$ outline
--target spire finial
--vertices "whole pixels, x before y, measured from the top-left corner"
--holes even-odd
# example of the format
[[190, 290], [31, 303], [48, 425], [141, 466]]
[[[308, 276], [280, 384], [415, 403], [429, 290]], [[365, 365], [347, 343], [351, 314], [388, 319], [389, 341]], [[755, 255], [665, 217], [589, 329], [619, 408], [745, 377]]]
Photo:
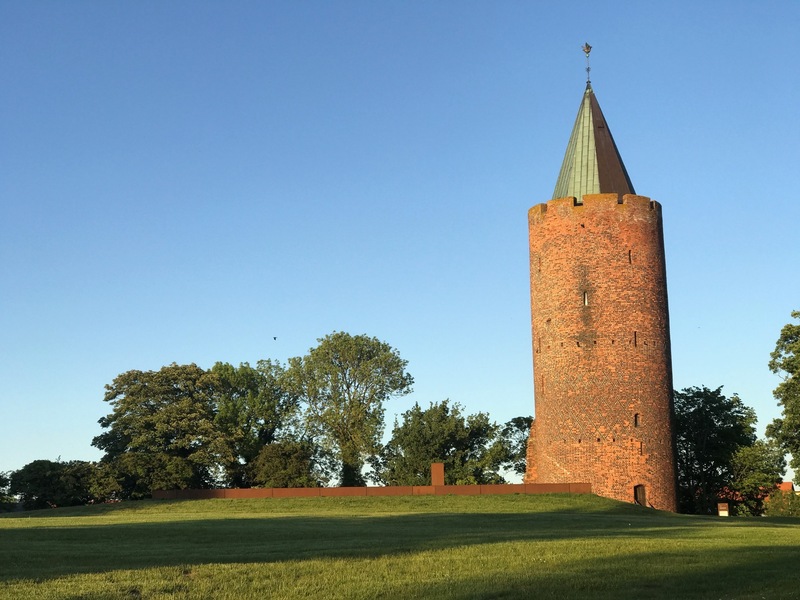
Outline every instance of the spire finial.
[[582, 48], [585, 54], [586, 58], [587, 85], [590, 85], [590, 70], [591, 70], [589, 62], [589, 58], [592, 48], [587, 41]]

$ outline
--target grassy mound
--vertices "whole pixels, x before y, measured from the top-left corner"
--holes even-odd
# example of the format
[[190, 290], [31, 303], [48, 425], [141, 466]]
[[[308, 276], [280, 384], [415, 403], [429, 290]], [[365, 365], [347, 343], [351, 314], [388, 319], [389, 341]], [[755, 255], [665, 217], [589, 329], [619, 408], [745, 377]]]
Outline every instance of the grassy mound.
[[148, 501], [13, 514], [0, 517], [0, 598], [22, 598], [370, 598], [795, 598], [800, 582], [800, 519], [732, 519], [678, 516], [586, 495], [508, 496], [446, 496], [174, 501]]

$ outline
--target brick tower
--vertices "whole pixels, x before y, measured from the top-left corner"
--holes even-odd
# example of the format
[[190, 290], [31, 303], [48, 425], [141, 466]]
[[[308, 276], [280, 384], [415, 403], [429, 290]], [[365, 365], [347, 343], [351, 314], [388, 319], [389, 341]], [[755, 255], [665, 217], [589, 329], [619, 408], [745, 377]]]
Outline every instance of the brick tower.
[[676, 476], [672, 418], [672, 375], [661, 204], [635, 193], [591, 86], [588, 81], [552, 199], [529, 210], [529, 234], [535, 407], [536, 413], [528, 444], [526, 483], [589, 482], [598, 495], [672, 511], [676, 510]]

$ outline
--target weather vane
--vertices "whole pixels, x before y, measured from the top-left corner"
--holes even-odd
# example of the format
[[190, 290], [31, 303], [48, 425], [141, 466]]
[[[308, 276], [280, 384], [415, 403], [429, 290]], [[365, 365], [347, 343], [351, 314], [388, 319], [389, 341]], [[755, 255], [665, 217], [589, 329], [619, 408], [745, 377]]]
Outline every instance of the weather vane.
[[587, 84], [590, 84], [590, 70], [591, 70], [589, 62], [589, 58], [592, 48], [587, 41], [582, 48], [586, 56], [586, 64], [587, 80]]

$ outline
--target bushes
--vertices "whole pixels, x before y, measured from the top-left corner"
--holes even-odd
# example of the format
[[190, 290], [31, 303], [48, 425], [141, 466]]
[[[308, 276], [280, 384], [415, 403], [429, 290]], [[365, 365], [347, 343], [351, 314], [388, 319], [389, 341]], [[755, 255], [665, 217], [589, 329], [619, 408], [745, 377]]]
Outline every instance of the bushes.
[[766, 504], [765, 516], [789, 516], [796, 517], [800, 516], [800, 496], [792, 491], [785, 491], [777, 490], [770, 495]]

